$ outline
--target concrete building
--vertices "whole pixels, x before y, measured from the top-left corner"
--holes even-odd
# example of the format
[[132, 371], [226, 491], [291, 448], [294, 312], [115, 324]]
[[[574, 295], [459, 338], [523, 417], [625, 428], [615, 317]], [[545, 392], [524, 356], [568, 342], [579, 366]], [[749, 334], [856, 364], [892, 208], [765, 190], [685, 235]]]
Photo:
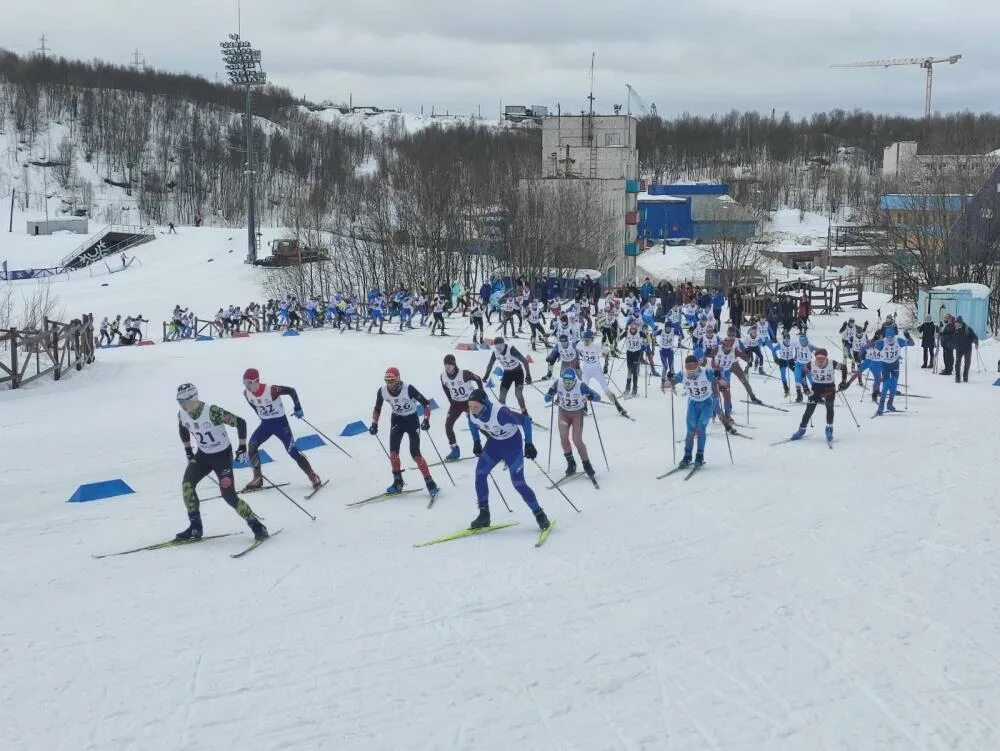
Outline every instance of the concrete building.
[[607, 255], [613, 261], [601, 270], [605, 285], [615, 285], [634, 280], [635, 274], [635, 258], [638, 254], [635, 229], [638, 218], [635, 202], [639, 189], [636, 138], [637, 119], [626, 115], [561, 115], [542, 118], [542, 179], [521, 181], [526, 185], [534, 185], [543, 191], [566, 190], [599, 194], [612, 224]]
[[918, 143], [914, 141], [894, 142], [884, 149], [882, 173], [886, 177], [919, 182], [938, 175], [951, 173], [971, 173], [982, 172], [984, 177], [1000, 164], [1000, 151], [984, 155], [928, 155], [918, 154]]
[[80, 234], [88, 234], [88, 219], [85, 217], [66, 217], [68, 218], [50, 219], [28, 220], [26, 224], [26, 231], [28, 235], [36, 236], [41, 235], [50, 235], [56, 232], [65, 231]]

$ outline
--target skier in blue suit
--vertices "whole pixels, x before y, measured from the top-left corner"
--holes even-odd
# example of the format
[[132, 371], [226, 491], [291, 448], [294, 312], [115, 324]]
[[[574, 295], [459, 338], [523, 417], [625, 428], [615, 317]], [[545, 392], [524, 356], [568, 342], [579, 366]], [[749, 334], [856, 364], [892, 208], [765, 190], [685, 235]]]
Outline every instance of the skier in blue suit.
[[[535, 494], [524, 478], [524, 457], [533, 460], [537, 457], [537, 450], [532, 441], [532, 421], [528, 415], [515, 412], [504, 406], [491, 403], [483, 389], [474, 389], [468, 398], [469, 419], [474, 441], [474, 452], [478, 457], [475, 482], [479, 514], [470, 525], [471, 530], [490, 526], [489, 495], [487, 479], [494, 467], [501, 461], [506, 463], [513, 485], [533, 514], [541, 530], [547, 529], [550, 523], [544, 511], [539, 505]], [[484, 448], [480, 448], [480, 431], [485, 432], [488, 438]]]
[[884, 328], [884, 337], [870, 346], [879, 353], [882, 372], [882, 390], [876, 415], [881, 415], [887, 410], [891, 412], [897, 411], [893, 404], [899, 377], [899, 363], [904, 347], [914, 346], [914, 340], [907, 330], [904, 337], [898, 336], [896, 325], [890, 325]]
[[719, 397], [718, 382], [713, 369], [700, 366], [697, 356], [690, 355], [684, 359], [684, 374], [678, 373], [671, 379], [663, 379], [661, 389], [673, 391], [676, 384], [683, 383], [688, 397], [688, 407], [686, 421], [687, 432], [685, 437], [684, 454], [679, 466], [684, 467], [691, 465], [695, 434], [698, 438], [697, 452], [694, 458], [694, 466], [698, 468], [704, 465], [704, 453], [707, 436], [707, 428], [715, 411], [715, 406]]

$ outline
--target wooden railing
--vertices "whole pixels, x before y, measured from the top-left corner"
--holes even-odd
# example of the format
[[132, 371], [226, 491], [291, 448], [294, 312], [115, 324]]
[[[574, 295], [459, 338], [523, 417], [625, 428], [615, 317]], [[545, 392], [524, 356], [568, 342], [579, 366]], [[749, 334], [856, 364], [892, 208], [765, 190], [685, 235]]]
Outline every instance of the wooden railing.
[[21, 330], [13, 327], [0, 334], [0, 384], [7, 383], [11, 389], [19, 388], [45, 375], [52, 374], [54, 380], [59, 380], [64, 372], [73, 369], [80, 371], [83, 366], [95, 362], [95, 346], [92, 314], [84, 314], [81, 318], [64, 323], [44, 318], [40, 329]]

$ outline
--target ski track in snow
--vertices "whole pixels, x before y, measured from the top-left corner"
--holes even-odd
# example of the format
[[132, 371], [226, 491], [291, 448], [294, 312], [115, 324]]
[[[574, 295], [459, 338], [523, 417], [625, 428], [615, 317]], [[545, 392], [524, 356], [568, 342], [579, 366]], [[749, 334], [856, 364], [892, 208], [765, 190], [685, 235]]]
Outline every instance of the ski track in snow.
[[[375, 493], [390, 480], [384, 456], [369, 435], [340, 439], [354, 460], [327, 446], [307, 454], [330, 488], [304, 505], [319, 518], [313, 523], [277, 493], [247, 495], [247, 501], [283, 536], [237, 562], [228, 557], [250, 539], [244, 523], [221, 501], [202, 505], [207, 534], [244, 533], [191, 546], [98, 560], [90, 556], [168, 539], [186, 523], [179, 488], [184, 459], [176, 431], [175, 385], [190, 379], [206, 398], [250, 418], [239, 380], [244, 367], [258, 367], [266, 381], [296, 386], [309, 420], [333, 437], [347, 421], [366, 420], [385, 367], [397, 364], [406, 380], [442, 403], [437, 372], [453, 339], [420, 336], [392, 337], [325, 332], [99, 351], [97, 365], [56, 384], [44, 379], [16, 392], [0, 391], [0, 477], [3, 603], [0, 618], [0, 707], [7, 749], [156, 750], [186, 749], [582, 749], [767, 751], [1000, 748], [1000, 652], [996, 425], [1000, 393], [974, 365], [968, 387], [911, 366], [913, 392], [934, 396], [909, 417], [870, 421], [855, 386], [846, 395], [863, 425], [859, 432], [838, 399], [835, 452], [822, 441], [821, 419], [801, 443], [768, 446], [793, 432], [804, 406], [784, 401], [778, 380], [753, 378], [762, 398], [792, 412], [750, 407], [753, 441], [733, 441], [734, 466], [718, 428], [709, 431], [708, 473], [655, 480], [671, 464], [670, 400], [655, 387], [628, 406], [640, 421], [601, 419], [611, 472], [597, 472], [602, 491], [574, 483], [565, 489], [583, 511], [575, 513], [530, 464], [525, 473], [557, 527], [544, 547], [535, 550], [536, 526], [502, 468], [494, 473], [514, 513], [492, 496], [494, 517], [520, 526], [418, 550], [412, 545], [464, 527], [475, 514], [473, 461], [449, 466], [457, 483], [429, 510], [419, 493], [348, 511], [344, 504]], [[141, 311], [156, 321], [178, 302], [203, 312], [251, 299], [255, 273], [226, 251], [239, 232], [181, 230], [180, 239], [162, 238], [136, 251], [144, 264], [110, 280], [77, 275], [52, 285], [68, 309], [105, 314]], [[136, 494], [88, 504], [65, 504], [77, 485], [121, 476]], [[273, 440], [268, 475], [302, 496], [303, 475]], [[455, 352], [461, 365], [482, 372], [489, 352]], [[845, 315], [814, 319], [816, 340], [836, 331]], [[443, 411], [432, 416], [432, 433], [441, 447]], [[983, 360], [995, 363], [1000, 347], [983, 343]], [[683, 435], [684, 401], [676, 402], [677, 436]], [[527, 389], [528, 407], [542, 414], [538, 392]], [[592, 456], [601, 451], [589, 426], [585, 433]], [[465, 430], [458, 432], [463, 454], [471, 449]], [[313, 431], [292, 419], [297, 436]]]

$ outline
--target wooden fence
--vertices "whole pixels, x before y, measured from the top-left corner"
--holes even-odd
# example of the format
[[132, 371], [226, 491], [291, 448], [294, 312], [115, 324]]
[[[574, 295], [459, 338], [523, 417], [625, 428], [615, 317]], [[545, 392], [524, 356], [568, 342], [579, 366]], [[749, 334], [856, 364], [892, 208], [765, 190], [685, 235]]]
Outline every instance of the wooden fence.
[[44, 318], [40, 329], [23, 330], [12, 328], [0, 333], [0, 384], [9, 384], [9, 388], [16, 389], [51, 373], [54, 380], [59, 380], [64, 372], [72, 368], [79, 371], [86, 365], [95, 362], [95, 348], [93, 316], [85, 313], [81, 318], [64, 323]]

